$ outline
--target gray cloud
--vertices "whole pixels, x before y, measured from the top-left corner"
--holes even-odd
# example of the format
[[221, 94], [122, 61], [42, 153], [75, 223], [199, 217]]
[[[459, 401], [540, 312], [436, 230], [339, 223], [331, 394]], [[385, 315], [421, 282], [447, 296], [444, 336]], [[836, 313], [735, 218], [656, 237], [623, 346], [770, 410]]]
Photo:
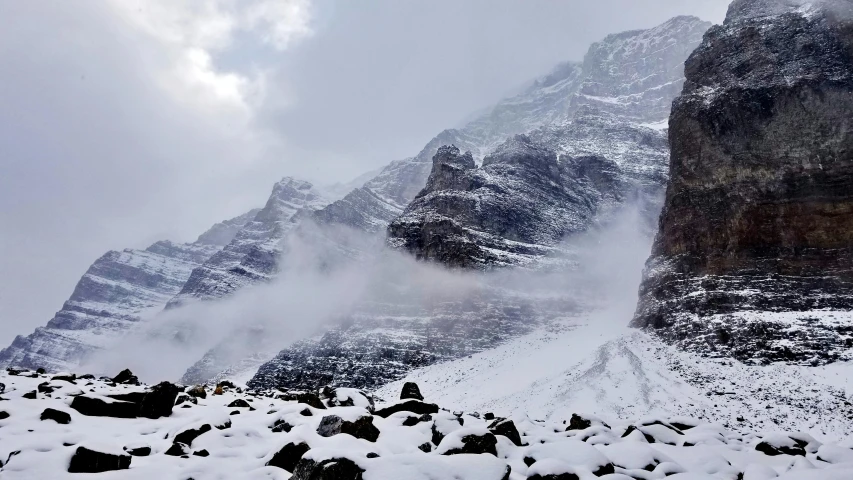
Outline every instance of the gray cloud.
[[108, 249], [143, 247], [157, 239], [189, 240], [212, 223], [263, 203], [273, 181], [286, 174], [337, 182], [418, 151], [431, 137], [566, 59], [580, 59], [590, 43], [612, 32], [652, 26], [676, 14], [694, 14], [719, 23], [725, 12], [726, 0], [601, 0], [596, 2], [529, 0], [439, 0], [428, 2], [317, 0], [306, 13], [299, 0], [196, 0], [192, 2], [106, 0], [102, 2], [1, 2], [0, 12], [0, 273], [0, 344], [45, 322], [61, 305], [86, 267]]

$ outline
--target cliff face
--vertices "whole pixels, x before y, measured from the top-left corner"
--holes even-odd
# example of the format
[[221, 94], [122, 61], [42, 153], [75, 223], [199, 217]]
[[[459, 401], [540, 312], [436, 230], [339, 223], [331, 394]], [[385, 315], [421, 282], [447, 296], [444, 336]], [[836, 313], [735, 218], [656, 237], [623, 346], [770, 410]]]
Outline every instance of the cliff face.
[[712, 28], [686, 64], [686, 82], [682, 95], [675, 102], [670, 120], [671, 174], [659, 230], [641, 289], [634, 326], [654, 329], [660, 336], [689, 348], [707, 348], [745, 360], [827, 361], [850, 356], [846, 349], [853, 344], [853, 326], [834, 319], [826, 310], [853, 310], [853, 108], [853, 14], [847, 1], [811, 2], [740, 0], [733, 3], [724, 25]]
[[46, 326], [37, 328], [31, 335], [17, 336], [11, 345], [0, 352], [0, 366], [11, 366], [29, 368], [45, 368], [52, 371], [73, 369], [94, 352], [111, 347], [146, 317], [160, 311], [170, 298], [179, 292], [194, 268], [198, 267], [221, 249], [221, 245], [228, 242], [250, 218], [250, 213], [218, 224], [199, 237], [196, 242], [185, 244], [162, 241], [156, 243], [144, 250], [128, 249], [121, 251], [110, 251], [94, 262], [78, 282], [71, 296]]
[[194, 270], [177, 295], [167, 303], [167, 308], [174, 308], [192, 300], [210, 300], [227, 296], [244, 287], [267, 280], [277, 273], [282, 239], [297, 225], [294, 220], [298, 213], [316, 210], [329, 202], [310, 183], [288, 177], [276, 183], [264, 208], [256, 211], [254, 216], [226, 241], [223, 248]]
[[420, 259], [436, 261], [449, 266], [472, 268], [503, 265], [530, 265], [540, 257], [547, 256], [565, 236], [588, 229], [600, 212], [621, 202], [627, 189], [619, 167], [613, 162], [601, 157], [558, 158], [554, 151], [532, 141], [529, 137], [520, 135], [509, 140], [484, 159], [482, 168], [477, 167], [470, 153], [461, 154], [456, 147], [442, 147], [435, 156], [432, 172], [425, 188], [400, 217], [391, 224], [388, 231], [391, 246], [409, 251]]

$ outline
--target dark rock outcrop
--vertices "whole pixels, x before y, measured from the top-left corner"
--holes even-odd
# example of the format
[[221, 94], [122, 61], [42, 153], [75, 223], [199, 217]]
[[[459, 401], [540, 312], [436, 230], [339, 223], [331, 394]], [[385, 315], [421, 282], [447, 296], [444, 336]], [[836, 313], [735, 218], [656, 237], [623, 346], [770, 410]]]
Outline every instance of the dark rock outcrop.
[[776, 361], [822, 363], [850, 357], [852, 324], [843, 316], [836, 320], [831, 311], [853, 310], [853, 128], [849, 120], [853, 105], [853, 17], [849, 1], [835, 0], [817, 2], [753, 0], [736, 0], [731, 6], [724, 25], [712, 28], [686, 65], [686, 82], [683, 93], [675, 102], [670, 120], [671, 176], [659, 230], [640, 291], [640, 301], [632, 325], [647, 329], [685, 348], [713, 352], [753, 363]]
[[481, 169], [477, 167], [470, 153], [463, 154], [454, 146], [440, 148], [433, 160], [433, 169], [426, 186], [400, 217], [388, 227], [389, 245], [409, 252], [419, 259], [435, 261], [451, 267], [478, 268], [505, 265], [520, 265], [554, 253], [554, 249], [566, 236], [585, 231], [609, 206], [620, 203], [629, 191], [617, 164], [600, 157], [560, 158], [547, 146], [534, 142], [527, 136], [519, 135], [509, 140], [484, 159]]
[[98, 473], [117, 470], [128, 469], [130, 466], [132, 457], [129, 455], [117, 455], [99, 452], [82, 447], [78, 447], [75, 453], [72, 457], [68, 469], [68, 473]]

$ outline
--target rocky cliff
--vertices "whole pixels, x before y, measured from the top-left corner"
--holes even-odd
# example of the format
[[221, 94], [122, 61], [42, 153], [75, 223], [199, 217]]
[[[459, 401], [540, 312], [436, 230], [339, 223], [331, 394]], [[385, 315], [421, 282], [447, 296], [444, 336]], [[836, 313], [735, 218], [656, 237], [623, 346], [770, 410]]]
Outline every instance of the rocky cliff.
[[[655, 28], [612, 35], [593, 45], [581, 65], [576, 65], [562, 85], [562, 100], [554, 104], [560, 115], [549, 116], [551, 123], [531, 130], [522, 143], [515, 139], [496, 147], [477, 168], [475, 156], [463, 163], [445, 162], [446, 152], [436, 157], [426, 188], [388, 228], [390, 246], [408, 251], [419, 258], [459, 267], [487, 268], [510, 265], [540, 266], [553, 263], [553, 255], [563, 239], [607, 222], [608, 216], [623, 205], [639, 206], [651, 226], [658, 214], [667, 177], [668, 145], [661, 125], [683, 81], [683, 62], [710, 25], [693, 17], [677, 17]], [[503, 104], [496, 112], [509, 107]]]
[[648, 264], [633, 325], [646, 328], [681, 346], [729, 355], [748, 362], [787, 361], [818, 363], [851, 357], [853, 326], [832, 312], [853, 309], [853, 138], [850, 114], [853, 109], [853, 13], [850, 1], [790, 1], [736, 0], [731, 6], [724, 25], [710, 29], [702, 44], [686, 63], [686, 82], [683, 93], [675, 102], [670, 120], [671, 176], [657, 238]]
[[111, 251], [96, 260], [79, 281], [71, 296], [45, 327], [38, 328], [30, 335], [16, 337], [12, 344], [0, 352], [0, 365], [30, 368], [44, 368], [54, 371], [74, 368], [93, 352], [110, 347], [145, 317], [156, 313], [182, 288], [193, 270], [209, 258], [251, 218], [251, 212], [234, 219], [219, 223], [203, 234], [194, 243], [178, 244], [167, 241], [158, 242], [143, 250]]
[[477, 167], [470, 153], [461, 154], [456, 147], [441, 147], [435, 157], [432, 171], [426, 186], [401, 217], [389, 226], [389, 245], [412, 252], [418, 259], [436, 261], [448, 266], [474, 268], [503, 265], [530, 265], [539, 257], [546, 256], [567, 235], [585, 231], [598, 213], [622, 201], [627, 190], [618, 165], [602, 157], [558, 158], [555, 152], [520, 135], [509, 140], [484, 159], [482, 167]]
[[270, 279], [277, 272], [282, 240], [297, 225], [296, 214], [314, 211], [330, 202], [308, 182], [288, 177], [276, 183], [264, 208], [256, 212], [253, 218], [238, 231], [223, 248], [194, 270], [178, 294], [167, 303], [167, 308], [174, 308], [190, 301], [222, 298], [246, 286]]

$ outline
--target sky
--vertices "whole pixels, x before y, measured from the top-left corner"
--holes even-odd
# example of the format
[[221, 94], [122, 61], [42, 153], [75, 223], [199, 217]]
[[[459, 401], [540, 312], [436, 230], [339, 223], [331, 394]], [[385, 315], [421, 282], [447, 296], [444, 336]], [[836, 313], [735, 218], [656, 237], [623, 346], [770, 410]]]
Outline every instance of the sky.
[[727, 0], [434, 0], [427, 2], [388, 0], [99, 0], [68, 2], [0, 1], [0, 346], [46, 322], [61, 306], [86, 268], [109, 249], [142, 248], [159, 239], [190, 241], [214, 223], [262, 205], [275, 181], [288, 174], [320, 183], [343, 182], [395, 160], [416, 154], [434, 135], [503, 98], [563, 60], [580, 60], [590, 44], [610, 33], [654, 26], [675, 15], [690, 14], [718, 23], [723, 21]]

